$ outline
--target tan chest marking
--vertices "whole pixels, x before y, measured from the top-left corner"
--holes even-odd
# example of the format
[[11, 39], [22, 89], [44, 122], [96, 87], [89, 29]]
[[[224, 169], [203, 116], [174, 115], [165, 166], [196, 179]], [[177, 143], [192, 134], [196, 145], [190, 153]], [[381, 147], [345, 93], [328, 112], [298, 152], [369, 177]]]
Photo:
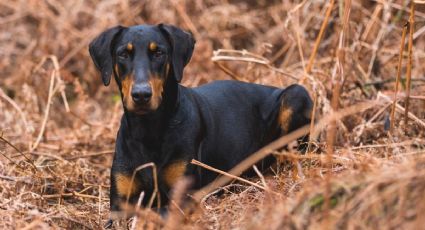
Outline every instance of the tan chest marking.
[[173, 187], [178, 180], [183, 176], [184, 176], [185, 170], [186, 172], [187, 163], [183, 161], [178, 161], [170, 164], [165, 167], [163, 172], [162, 175], [165, 182], [169, 187]]
[[138, 183], [135, 179], [132, 183], [131, 179], [131, 175], [121, 174], [123, 173], [116, 173], [118, 174], [114, 175], [116, 184], [117, 192], [120, 196], [125, 197], [128, 195], [134, 195], [137, 191], [139, 187]]
[[286, 134], [288, 133], [291, 121], [292, 121], [292, 118], [293, 112], [291, 108], [284, 106], [282, 106], [279, 113], [278, 121], [281, 128], [284, 132]]

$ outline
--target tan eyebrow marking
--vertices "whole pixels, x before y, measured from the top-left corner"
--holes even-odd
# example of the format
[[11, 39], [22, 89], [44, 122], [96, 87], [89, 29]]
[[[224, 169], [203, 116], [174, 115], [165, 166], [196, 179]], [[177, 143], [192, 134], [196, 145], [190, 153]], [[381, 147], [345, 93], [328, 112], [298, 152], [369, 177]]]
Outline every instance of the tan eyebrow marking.
[[128, 43], [127, 45], [127, 49], [128, 51], [132, 51], [133, 49], [133, 44], [132, 43]]
[[149, 50], [152, 51], [156, 51], [157, 47], [157, 44], [154, 42], [150, 42], [149, 46]]

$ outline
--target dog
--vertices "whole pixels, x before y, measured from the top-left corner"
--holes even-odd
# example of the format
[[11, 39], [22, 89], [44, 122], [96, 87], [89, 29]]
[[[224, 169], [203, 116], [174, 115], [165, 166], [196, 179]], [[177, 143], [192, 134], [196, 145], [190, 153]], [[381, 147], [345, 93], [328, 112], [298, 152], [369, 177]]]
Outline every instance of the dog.
[[[194, 88], [188, 88], [178, 84], [182, 81], [184, 67], [188, 64], [194, 51], [195, 41], [191, 34], [173, 25], [160, 24], [156, 25], [140, 25], [128, 27], [118, 26], [108, 29], [96, 37], [89, 45], [90, 56], [100, 73], [105, 86], [109, 85], [112, 74], [120, 90], [124, 112], [116, 140], [115, 153], [111, 170], [110, 205], [111, 213], [120, 211], [123, 203], [135, 204], [141, 191], [145, 192], [142, 204], [147, 205], [155, 189], [153, 170], [145, 169], [136, 172], [134, 179], [132, 176], [137, 167], [151, 162], [155, 164], [158, 189], [162, 206], [166, 207], [169, 200], [169, 191], [182, 176], [191, 176], [193, 180], [192, 189], [198, 189], [213, 181], [218, 174], [190, 164], [191, 159], [195, 159], [220, 170], [227, 171], [231, 169], [248, 156], [279, 137], [310, 123], [310, 115], [312, 108], [312, 101], [306, 89], [299, 85], [292, 85], [284, 89], [274, 87], [235, 81], [218, 81]], [[260, 166], [265, 169], [275, 161], [272, 156], [262, 161]]]

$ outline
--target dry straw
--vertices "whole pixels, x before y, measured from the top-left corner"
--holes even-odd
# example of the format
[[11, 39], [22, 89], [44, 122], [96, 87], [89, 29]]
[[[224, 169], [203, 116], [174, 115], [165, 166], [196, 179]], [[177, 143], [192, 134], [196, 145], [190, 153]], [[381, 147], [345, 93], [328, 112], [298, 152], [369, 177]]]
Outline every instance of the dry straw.
[[[2, 71], [0, 82], [0, 207], [0, 229], [101, 229], [109, 217], [109, 178], [115, 140], [122, 110], [116, 86], [104, 88], [88, 54], [87, 47], [92, 38], [107, 28], [120, 24], [127, 26], [144, 23], [171, 23], [189, 30], [197, 39], [193, 58], [185, 70], [183, 85], [192, 87], [219, 79], [234, 79], [281, 87], [296, 83], [304, 84], [314, 99], [314, 121], [310, 125], [279, 139], [255, 153], [229, 172], [223, 172], [206, 165], [201, 165], [222, 175], [214, 183], [198, 191], [191, 191], [186, 180], [178, 182], [171, 198], [169, 218], [163, 218], [149, 209], [141, 207], [129, 208], [136, 216], [128, 223], [124, 219], [121, 227], [126, 225], [131, 229], [195, 229], [199, 228], [220, 229], [355, 229], [394, 228], [419, 229], [425, 225], [425, 171], [424, 70], [425, 52], [424, 25], [425, 15], [423, 1], [354, 1], [338, 0], [321, 1], [305, 0], [295, 3], [288, 1], [191, 1], [187, 0], [167, 1], [21, 1], [5, 0], [0, 3], [0, 67]], [[257, 171], [257, 177], [243, 178], [241, 173], [269, 154], [279, 157], [281, 163], [269, 173]], [[292, 141], [311, 131], [308, 154], [302, 155], [292, 148]], [[159, 188], [150, 199], [149, 206], [159, 206]], [[194, 207], [186, 202], [188, 192], [198, 203]], [[156, 171], [154, 165], [150, 164], [140, 168]], [[147, 195], [141, 192], [139, 202]], [[288, 149], [280, 151], [281, 147], [288, 144]], [[390, 120], [391, 133], [386, 129]], [[409, 28], [402, 26], [408, 21]]]

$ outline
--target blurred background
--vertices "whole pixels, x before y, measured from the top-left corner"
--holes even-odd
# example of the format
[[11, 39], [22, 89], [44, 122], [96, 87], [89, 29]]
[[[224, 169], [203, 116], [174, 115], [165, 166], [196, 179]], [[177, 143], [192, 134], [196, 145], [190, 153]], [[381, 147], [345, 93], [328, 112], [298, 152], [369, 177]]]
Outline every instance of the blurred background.
[[[2, 0], [0, 4], [0, 140], [0, 228], [36, 228], [99, 229], [108, 217], [109, 169], [113, 155], [114, 141], [122, 112], [121, 101], [114, 81], [109, 87], [104, 87], [88, 53], [88, 43], [102, 31], [117, 24], [124, 25], [170, 23], [191, 32], [197, 41], [192, 60], [186, 68], [182, 84], [191, 87], [221, 79], [232, 79], [282, 87], [295, 83], [303, 84], [316, 100], [316, 120], [330, 113], [332, 97], [336, 82], [340, 81], [341, 91], [337, 97], [338, 107], [343, 108], [375, 100], [381, 101], [378, 106], [352, 114], [337, 122], [335, 147], [336, 163], [334, 172], [347, 180], [336, 185], [335, 197], [343, 197], [345, 208], [333, 210], [334, 224], [345, 226], [375, 227], [380, 225], [409, 227], [421, 224], [419, 214], [425, 210], [423, 191], [425, 184], [423, 163], [425, 103], [425, 5], [417, 3], [414, 16], [415, 24], [413, 36], [411, 100], [409, 110], [412, 114], [406, 130], [401, 110], [395, 113], [395, 129], [389, 134], [388, 125], [395, 84], [403, 27], [409, 19], [410, 1], [400, 0], [389, 1], [345, 0], [328, 1], [250, 0], [182, 0], [160, 1], [106, 0]], [[264, 227], [265, 220], [276, 227], [308, 228], [323, 223], [323, 218], [315, 205], [319, 206], [324, 170], [317, 156], [306, 159], [289, 160], [279, 172], [267, 178], [268, 184], [288, 197], [283, 201], [271, 201], [253, 186], [243, 186], [218, 199], [207, 200], [200, 215], [186, 216], [185, 225], [192, 228], [246, 228], [240, 226]], [[399, 88], [400, 106], [404, 106], [408, 54], [406, 45], [401, 68], [401, 83]], [[393, 186], [384, 188], [358, 175], [368, 175], [372, 178], [396, 178], [393, 172], [405, 172], [403, 179], [385, 182]], [[373, 195], [389, 198], [371, 202], [360, 208], [356, 200], [367, 196], [362, 189], [366, 186]], [[326, 132], [322, 131], [313, 142], [313, 153], [320, 153], [326, 146]], [[316, 52], [313, 51], [330, 2], [333, 4]], [[163, 222], [152, 217], [152, 227], [163, 226]], [[348, 17], [341, 44], [341, 34], [344, 16]], [[377, 217], [371, 210], [371, 206], [383, 214]], [[393, 208], [394, 212], [384, 211], [389, 207]], [[415, 185], [408, 184], [413, 177]], [[312, 207], [305, 208], [306, 201]], [[258, 218], [250, 218], [255, 212]], [[280, 213], [277, 217], [270, 213]], [[406, 44], [409, 34], [407, 29]]]

